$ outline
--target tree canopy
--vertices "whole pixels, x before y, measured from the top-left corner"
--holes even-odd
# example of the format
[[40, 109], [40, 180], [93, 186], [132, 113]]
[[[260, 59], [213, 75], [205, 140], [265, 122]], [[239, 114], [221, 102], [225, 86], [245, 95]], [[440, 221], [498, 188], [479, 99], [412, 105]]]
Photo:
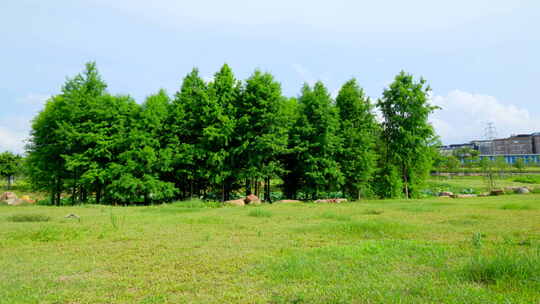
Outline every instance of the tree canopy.
[[[128, 95], [111, 95], [94, 62], [89, 62], [82, 73], [66, 80], [59, 93], [47, 101], [43, 110], [34, 118], [26, 153], [27, 175], [33, 187], [50, 193], [50, 203], [55, 205], [90, 202], [112, 204], [152, 204], [193, 197], [226, 200], [253, 193], [271, 202], [276, 183], [280, 185], [284, 197], [309, 199], [344, 196], [354, 199], [373, 196], [390, 197], [402, 195], [414, 196], [431, 163], [431, 151], [435, 134], [426, 119], [435, 108], [428, 103], [426, 81], [415, 82], [412, 76], [401, 72], [376, 104], [384, 117], [381, 124], [375, 119], [374, 106], [354, 78], [347, 81], [334, 99], [321, 81], [303, 86], [299, 96], [291, 98], [283, 96], [280, 83], [269, 73], [256, 70], [244, 81], [238, 80], [229, 66], [225, 63], [209, 82], [203, 80], [196, 68], [185, 76], [172, 98], [163, 89], [149, 96], [140, 104]], [[4, 168], [10, 162], [8, 155], [0, 154], [0, 176], [12, 176], [14, 172]]]

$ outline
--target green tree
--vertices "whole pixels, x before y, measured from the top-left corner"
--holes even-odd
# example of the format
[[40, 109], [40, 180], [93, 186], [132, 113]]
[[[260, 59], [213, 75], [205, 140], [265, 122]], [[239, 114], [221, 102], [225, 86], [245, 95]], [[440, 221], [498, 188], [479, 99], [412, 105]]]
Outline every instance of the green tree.
[[430, 145], [435, 136], [433, 128], [428, 121], [429, 116], [437, 107], [430, 105], [428, 99], [429, 87], [423, 79], [418, 82], [414, 81], [413, 76], [402, 71], [388, 88], [384, 90], [383, 95], [378, 104], [383, 117], [382, 128], [382, 138], [386, 146], [385, 150], [387, 154], [383, 157], [399, 171], [405, 197], [409, 198], [417, 194], [420, 186], [424, 181], [431, 168], [432, 163]]
[[321, 82], [316, 82], [312, 89], [307, 83], [303, 86], [301, 95], [298, 100], [299, 104], [298, 117], [291, 131], [289, 147], [293, 152], [291, 154], [294, 158], [294, 166], [289, 168], [290, 174], [299, 178], [296, 182], [299, 186], [300, 190], [313, 199], [317, 198], [320, 191], [334, 191], [340, 188], [343, 182], [343, 175], [337, 160], [337, 155], [341, 148], [341, 140], [338, 135], [339, 125], [337, 111], [327, 90]]
[[8, 151], [0, 153], [0, 177], [6, 178], [6, 184], [7, 190], [11, 190], [11, 185], [14, 175], [21, 173], [21, 165], [22, 157], [18, 155], [12, 153]]
[[27, 175], [34, 190], [42, 190], [50, 193], [50, 200], [53, 205], [60, 205], [60, 196], [64, 188], [64, 179], [69, 177], [66, 170], [66, 163], [63, 157], [68, 148], [62, 144], [63, 139], [60, 130], [60, 122], [64, 117], [65, 112], [64, 107], [65, 101], [63, 95], [58, 95], [49, 99], [46, 104], [44, 109], [33, 119], [29, 142], [27, 146]]
[[286, 122], [280, 112], [282, 100], [281, 87], [279, 83], [275, 81], [271, 74], [256, 70], [247, 81], [240, 100], [236, 115], [238, 119], [235, 132], [242, 142], [236, 151], [240, 155], [238, 164], [242, 160], [243, 176], [246, 180], [246, 192], [250, 192], [251, 188], [260, 180], [264, 180], [264, 201], [271, 201], [270, 192], [270, 183], [271, 179], [278, 176], [282, 171], [282, 165], [279, 158], [287, 148], [287, 131]]
[[209, 161], [209, 155], [205, 146], [204, 135], [205, 128], [210, 126], [217, 121], [220, 111], [218, 104], [210, 100], [206, 83], [199, 75], [198, 69], [194, 68], [183, 80], [180, 91], [176, 93], [171, 105], [167, 129], [169, 133], [167, 143], [172, 155], [172, 165], [174, 170], [164, 175], [166, 179], [173, 182], [181, 192], [183, 198], [202, 195], [208, 184], [212, 171]]
[[513, 165], [518, 171], [522, 172], [526, 165], [525, 161], [520, 157], [519, 159], [518, 157]]
[[376, 157], [375, 144], [377, 133], [377, 124], [372, 110], [373, 108], [368, 97], [366, 97], [364, 91], [358, 85], [354, 78], [345, 83], [341, 88], [336, 99], [336, 105], [338, 110], [340, 123], [339, 135], [341, 136], [343, 145], [338, 157], [341, 169], [344, 176], [343, 192], [352, 198], [360, 199], [362, 193], [367, 193], [371, 192], [370, 186], [376, 167]]
[[208, 170], [209, 185], [216, 191], [221, 192], [221, 200], [229, 200], [231, 191], [239, 187], [238, 180], [240, 159], [238, 159], [239, 153], [235, 153], [241, 143], [239, 138], [235, 138], [236, 120], [238, 104], [241, 93], [241, 85], [239, 81], [235, 79], [234, 75], [230, 67], [225, 63], [220, 70], [214, 75], [214, 79], [208, 86], [209, 105], [210, 111], [206, 124], [203, 130], [202, 143], [202, 147], [207, 153], [206, 166]]
[[169, 98], [164, 90], [160, 90], [157, 94], [149, 96], [140, 108], [128, 100], [125, 114], [127, 120], [131, 120], [131, 128], [117, 135], [124, 135], [117, 141], [123, 146], [117, 160], [110, 166], [111, 176], [111, 182], [108, 187], [109, 195], [115, 203], [121, 203], [125, 204], [141, 202], [148, 204], [170, 200], [174, 197], [176, 190], [173, 183], [162, 180], [162, 174], [172, 171], [171, 160], [172, 154], [165, 146], [164, 139], [167, 135], [164, 126], [169, 114]]
[[461, 163], [460, 162], [458, 158], [453, 155], [449, 155], [446, 159], [445, 165], [446, 169], [450, 172], [454, 172], [459, 168]]

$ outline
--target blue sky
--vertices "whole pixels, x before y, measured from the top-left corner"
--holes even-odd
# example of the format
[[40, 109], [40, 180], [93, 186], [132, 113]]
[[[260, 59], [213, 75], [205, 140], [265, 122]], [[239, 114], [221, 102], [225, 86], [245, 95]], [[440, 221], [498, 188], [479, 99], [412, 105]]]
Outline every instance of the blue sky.
[[86, 61], [95, 60], [112, 94], [131, 94], [140, 102], [148, 95], [163, 87], [172, 95], [180, 85], [184, 75], [196, 65], [207, 79], [225, 62], [231, 65], [238, 78], [245, 79], [256, 68], [271, 72], [282, 84], [284, 95], [297, 96], [302, 83], [322, 80], [334, 94], [346, 80], [355, 76], [371, 98], [377, 98], [400, 70], [426, 78], [433, 89], [432, 102], [443, 107], [431, 119], [445, 144], [482, 138], [486, 121], [494, 122], [500, 137], [515, 133], [540, 131], [540, 106], [536, 92], [540, 77], [540, 1], [388, 1], [344, 1], [292, 0], [256, 1], [239, 0], [219, 1], [141, 1], [137, 0], [45, 1], [7, 0], [0, 3], [0, 35], [2, 43], [0, 61], [0, 149], [23, 152], [23, 140], [27, 138], [31, 119], [42, 107], [47, 97], [58, 93], [65, 78], [81, 71]]

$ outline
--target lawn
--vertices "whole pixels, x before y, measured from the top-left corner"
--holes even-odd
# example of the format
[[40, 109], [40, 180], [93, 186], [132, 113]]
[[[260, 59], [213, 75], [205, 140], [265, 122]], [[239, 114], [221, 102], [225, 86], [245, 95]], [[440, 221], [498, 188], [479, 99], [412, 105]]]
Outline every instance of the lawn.
[[[92, 205], [65, 207], [30, 206], [0, 206], [0, 303], [528, 303], [540, 303], [540, 194], [530, 194], [466, 199], [430, 198], [419, 200], [385, 200], [326, 205], [309, 203], [300, 203], [218, 208], [196, 201], [144, 207], [115, 207]], [[80, 218], [64, 218], [73, 213]]]

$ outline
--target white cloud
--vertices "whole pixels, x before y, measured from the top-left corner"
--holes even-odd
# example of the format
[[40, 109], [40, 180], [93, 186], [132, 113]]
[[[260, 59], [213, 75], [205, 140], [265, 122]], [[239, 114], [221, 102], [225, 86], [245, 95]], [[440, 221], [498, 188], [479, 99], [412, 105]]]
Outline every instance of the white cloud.
[[47, 99], [48, 99], [52, 96], [51, 95], [43, 94], [30, 93], [20, 99], [19, 101], [25, 104], [32, 105], [43, 105]]
[[441, 110], [437, 110], [431, 119], [431, 121], [442, 140], [446, 144], [466, 142], [476, 139], [484, 139], [484, 135], [487, 122], [493, 122], [497, 131], [498, 137], [506, 137], [512, 134], [525, 133], [529, 133], [540, 131], [540, 120], [534, 119], [529, 111], [511, 104], [504, 103], [493, 96], [470, 93], [458, 90], [450, 91], [447, 96], [432, 96], [432, 103], [442, 108]]
[[4, 127], [0, 126], [0, 152], [7, 151], [18, 153], [22, 153], [24, 150], [24, 138], [26, 137], [23, 133], [15, 132], [11, 131], [11, 130]]
[[292, 64], [292, 67], [302, 80], [303, 81], [311, 86], [315, 84], [315, 79], [308, 69], [303, 66], [299, 64]]

